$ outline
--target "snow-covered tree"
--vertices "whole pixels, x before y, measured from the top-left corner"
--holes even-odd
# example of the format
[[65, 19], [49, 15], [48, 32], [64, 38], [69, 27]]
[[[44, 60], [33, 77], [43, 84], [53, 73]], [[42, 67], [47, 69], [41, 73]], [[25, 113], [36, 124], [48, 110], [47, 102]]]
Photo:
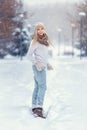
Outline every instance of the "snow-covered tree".
[[19, 56], [23, 56], [26, 55], [27, 52], [30, 44], [30, 37], [28, 33], [28, 30], [26, 28], [20, 29], [21, 28], [16, 28], [13, 34], [13, 43], [11, 47], [10, 45], [9, 53], [12, 55], [17, 56], [15, 55]]
[[[6, 50], [7, 52], [9, 47], [10, 49], [10, 45], [13, 43], [11, 42], [13, 39], [12, 35], [13, 33], [15, 28], [19, 27], [21, 28], [23, 24], [23, 22], [21, 22], [23, 18], [25, 19], [27, 15], [26, 11], [23, 10], [23, 5], [21, 0], [0, 0], [0, 44], [1, 48], [3, 51], [3, 56], [5, 51], [6, 54]], [[2, 40], [4, 40], [3, 44], [2, 41]], [[2, 44], [4, 45], [1, 45]], [[4, 49], [5, 47], [5, 50]], [[7, 47], [7, 50], [6, 49]]]
[[3, 38], [9, 38], [12, 32], [13, 27], [17, 25], [16, 24], [13, 20], [13, 18], [14, 18], [16, 14], [16, 10], [18, 7], [18, 2], [15, 0], [2, 0], [4, 1], [0, 1], [0, 37]]
[[75, 43], [79, 43], [78, 42], [80, 43], [76, 45], [80, 50], [81, 48], [81, 51], [85, 53], [86, 56], [87, 54], [87, 0], [84, 0], [78, 3], [75, 3], [73, 6], [73, 10], [71, 11], [67, 11], [69, 12], [68, 15], [69, 20], [71, 24], [71, 25], [75, 25], [71, 27], [75, 29], [73, 30], [78, 33], [74, 35], [76, 35], [76, 39], [74, 39], [79, 41]]
[[[79, 21], [82, 32], [82, 35], [81, 33], [82, 36], [81, 35], [82, 38], [82, 46], [81, 46], [84, 51], [85, 51], [85, 55], [87, 56], [87, 0], [83, 0], [77, 7], [79, 13], [82, 13], [80, 12], [84, 13], [84, 15], [80, 15], [80, 21]], [[81, 26], [81, 24], [82, 24], [82, 25]]]

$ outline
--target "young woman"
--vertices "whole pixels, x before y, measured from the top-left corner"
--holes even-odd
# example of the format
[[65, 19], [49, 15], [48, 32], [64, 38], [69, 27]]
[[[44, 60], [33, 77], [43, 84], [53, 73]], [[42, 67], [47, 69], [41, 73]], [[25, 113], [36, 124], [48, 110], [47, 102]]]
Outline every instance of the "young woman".
[[49, 64], [48, 63], [48, 48], [50, 45], [51, 44], [47, 34], [46, 33], [45, 28], [43, 24], [44, 23], [38, 23], [35, 27], [33, 38], [32, 42], [31, 43], [29, 48], [28, 55], [29, 59], [31, 60], [33, 65], [32, 64], [34, 75], [34, 77], [35, 85], [32, 97], [32, 111], [34, 114], [38, 114], [37, 115], [42, 117], [43, 115], [43, 105], [44, 99], [46, 88], [46, 68], [51, 69], [52, 69], [51, 65]]

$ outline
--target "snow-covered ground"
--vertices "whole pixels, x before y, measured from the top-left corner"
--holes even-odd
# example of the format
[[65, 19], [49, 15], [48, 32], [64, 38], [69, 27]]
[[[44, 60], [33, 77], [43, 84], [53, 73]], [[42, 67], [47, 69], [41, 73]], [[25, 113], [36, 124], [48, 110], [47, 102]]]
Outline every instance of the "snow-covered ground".
[[34, 118], [30, 112], [31, 104], [31, 98], [34, 84], [33, 79], [33, 74], [31, 64], [29, 60], [28, 62], [27, 58], [25, 58], [21, 61], [20, 59], [16, 58], [8, 58], [8, 57], [3, 60], [0, 60], [0, 130], [37, 130], [87, 130], [87, 77], [87, 59], [80, 59], [79, 57], [65, 56], [59, 56], [55, 55], [50, 61], [53, 66], [54, 70], [50, 71], [47, 71], [47, 90], [45, 98], [44, 107], [46, 111], [50, 105], [51, 107], [48, 117], [46, 118], [48, 119]]

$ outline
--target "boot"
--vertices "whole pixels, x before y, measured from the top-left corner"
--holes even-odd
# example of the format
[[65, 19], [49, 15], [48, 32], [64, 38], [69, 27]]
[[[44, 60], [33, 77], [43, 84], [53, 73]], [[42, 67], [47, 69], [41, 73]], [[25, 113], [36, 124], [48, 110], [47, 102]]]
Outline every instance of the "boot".
[[38, 107], [37, 109], [36, 107], [36, 112], [35, 110], [36, 114], [40, 117], [43, 117], [43, 109]]
[[37, 108], [32, 108], [32, 112], [35, 114], [37, 114]]

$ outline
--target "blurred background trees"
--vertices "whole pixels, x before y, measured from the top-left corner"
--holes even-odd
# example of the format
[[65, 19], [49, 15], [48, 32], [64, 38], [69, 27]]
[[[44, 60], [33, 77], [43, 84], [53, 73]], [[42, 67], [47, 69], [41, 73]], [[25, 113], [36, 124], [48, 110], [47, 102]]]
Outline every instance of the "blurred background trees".
[[87, 56], [87, 0], [84, 0], [79, 3], [74, 5], [76, 12], [73, 16], [72, 11], [70, 14], [69, 12], [70, 19], [69, 19], [72, 25], [72, 27], [74, 30], [75, 31], [79, 32], [78, 33], [77, 37], [76, 35], [76, 39], [77, 43], [76, 41], [77, 45], [76, 43], [77, 48], [81, 49], [80, 50], [80, 56]]
[[22, 29], [24, 29], [24, 20], [28, 19], [27, 18], [27, 13], [23, 8], [23, 4], [21, 0], [0, 0], [0, 57], [2, 58], [9, 53], [13, 55], [19, 55], [20, 51], [20, 49], [19, 45], [16, 45], [21, 43], [18, 43], [18, 40], [14, 40], [15, 38], [16, 33], [18, 33], [17, 30], [18, 28], [20, 31], [20, 40], [21, 40], [23, 45], [22, 46], [22, 50], [24, 50], [26, 51], [22, 53], [23, 56], [25, 52], [26, 54], [27, 49], [24, 48], [26, 48], [26, 44], [28, 44], [28, 34], [27, 33], [28, 31], [23, 34], [25, 35], [26, 35], [27, 38], [23, 38], [26, 37], [24, 36], [23, 35]]
[[[80, 18], [79, 22], [80, 26], [80, 35], [81, 39], [80, 37], [80, 42], [82, 42], [80, 47], [81, 47], [82, 50], [84, 50], [86, 57], [87, 55], [87, 0], [83, 0], [83, 2], [78, 5], [77, 8], [77, 9], [79, 13]], [[81, 37], [81, 35], [82, 35], [82, 36]]]
[[[38, 4], [33, 6], [24, 3], [26, 2], [22, 0], [0, 0], [0, 56], [2, 59], [5, 55], [9, 54], [15, 56], [25, 56], [29, 47], [29, 46], [31, 39], [31, 34], [33, 30], [34, 24], [39, 21], [44, 23], [46, 25], [46, 29], [52, 42], [57, 45], [58, 44], [64, 45], [64, 50], [67, 45], [69, 45], [73, 47], [73, 48], [76, 47], [81, 51], [80, 55], [87, 55], [87, 0], [82, 0], [81, 2], [75, 3], [65, 2], [67, 3], [58, 3], [60, 2], [54, 3], [49, 3], [49, 7], [48, 4], [44, 4], [43, 6]], [[57, 30], [61, 30], [60, 35], [60, 44], [59, 41], [59, 31]], [[82, 11], [83, 12], [85, 13], [85, 16], [80, 15]], [[31, 23], [30, 24], [30, 25], [27, 24]]]

